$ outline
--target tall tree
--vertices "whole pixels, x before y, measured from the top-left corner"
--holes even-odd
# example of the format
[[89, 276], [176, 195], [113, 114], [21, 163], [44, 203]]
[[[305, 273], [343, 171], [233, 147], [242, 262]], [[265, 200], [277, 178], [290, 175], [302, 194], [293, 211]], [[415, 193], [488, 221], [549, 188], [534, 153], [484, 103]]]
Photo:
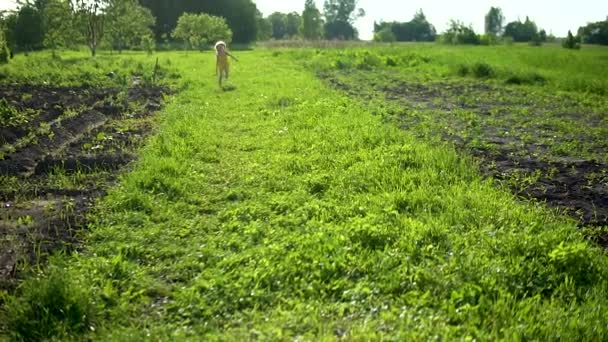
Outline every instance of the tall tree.
[[152, 13], [157, 19], [157, 23], [154, 30], [158, 41], [169, 37], [171, 33], [176, 26], [178, 18], [184, 13], [192, 13], [197, 14], [204, 13], [225, 18], [226, 22], [234, 33], [233, 40], [239, 43], [248, 43], [255, 40], [257, 36], [257, 27], [258, 11], [256, 6], [252, 0], [138, 0], [142, 5], [151, 9]]
[[537, 37], [538, 33], [538, 29], [535, 23], [527, 17], [526, 18], [525, 22], [521, 22], [520, 20], [508, 23], [505, 28], [503, 36], [508, 37], [512, 37], [515, 42], [529, 42], [533, 40]]
[[97, 49], [103, 38], [106, 18], [105, 11], [108, 5], [108, 0], [75, 0], [76, 9], [79, 21], [79, 25], [85, 38], [85, 40], [91, 52], [92, 56], [96, 56]]
[[268, 18], [264, 18], [261, 12], [257, 11], [256, 17], [257, 17], [256, 21], [257, 23], [257, 35], [256, 40], [259, 41], [264, 41], [269, 40], [272, 36], [272, 24]]
[[578, 37], [574, 37], [570, 30], [569, 29], [566, 39], [563, 40], [562, 45], [564, 48], [571, 49], [580, 49], [580, 42]]
[[114, 49], [116, 49], [120, 52], [126, 48], [140, 45], [146, 36], [151, 36], [152, 32], [151, 28], [155, 23], [155, 19], [148, 8], [143, 7], [138, 4], [137, 0], [114, 0], [108, 5], [107, 12], [106, 38]]
[[605, 21], [589, 23], [585, 26], [578, 29], [578, 36], [581, 37], [582, 41], [587, 44], [593, 44], [608, 45], [608, 16]]
[[302, 34], [305, 39], [311, 39], [315, 40], [321, 38], [323, 33], [322, 31], [323, 23], [319, 9], [316, 6], [314, 0], [305, 0], [305, 6], [304, 10], [302, 14], [302, 21], [301, 30]]
[[183, 41], [192, 48], [197, 48], [202, 49], [206, 44], [210, 44], [218, 40], [222, 40], [229, 44], [232, 40], [232, 32], [223, 18], [204, 14], [184, 13], [179, 19], [176, 28], [173, 33], [174, 37]]
[[359, 18], [365, 16], [365, 11], [361, 8], [357, 9], [358, 0], [325, 0], [324, 7], [324, 14], [326, 21], [324, 26], [325, 36], [328, 39], [346, 39], [346, 40], [358, 38], [358, 33], [354, 26], [354, 22]]
[[273, 12], [268, 18], [272, 26], [272, 38], [277, 39], [283, 39], [287, 36], [286, 14], [279, 12]]
[[505, 19], [501, 7], [491, 7], [489, 11], [485, 17], [485, 34], [496, 36], [500, 35], [502, 32]]
[[52, 49], [54, 54], [56, 48], [71, 46], [81, 41], [79, 33], [76, 25], [75, 14], [70, 2], [67, 0], [47, 0], [43, 12], [44, 43], [45, 47]]
[[299, 30], [301, 25], [302, 19], [298, 12], [292, 12], [287, 14], [285, 18], [286, 30], [286, 36], [290, 38], [292, 38], [299, 35]]
[[41, 12], [33, 5], [27, 4], [20, 8], [17, 14], [15, 25], [13, 31], [15, 43], [20, 50], [28, 51], [42, 48], [44, 35]]

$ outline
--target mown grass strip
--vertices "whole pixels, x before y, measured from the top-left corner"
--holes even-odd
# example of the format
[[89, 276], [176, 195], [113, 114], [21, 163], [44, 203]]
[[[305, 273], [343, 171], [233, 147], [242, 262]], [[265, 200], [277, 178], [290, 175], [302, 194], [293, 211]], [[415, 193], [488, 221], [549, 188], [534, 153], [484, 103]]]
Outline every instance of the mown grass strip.
[[[346, 97], [328, 88], [289, 58], [266, 51], [242, 53], [234, 71], [236, 91], [221, 92], [212, 76], [212, 55], [170, 53], [171, 62], [183, 71], [182, 90], [165, 109], [158, 135], [150, 142], [133, 171], [99, 204], [83, 254], [53, 260], [45, 277], [29, 279], [15, 297], [7, 297], [3, 308], [7, 334], [23, 333], [26, 324], [33, 337], [74, 335], [103, 340], [175, 340], [312, 339], [329, 340], [345, 337], [364, 340], [385, 337], [397, 340], [426, 338], [528, 339], [603, 340], [608, 334], [605, 322], [608, 265], [601, 251], [585, 242], [571, 221], [556, 216], [539, 206], [519, 203], [513, 196], [479, 177], [473, 162], [445, 145], [430, 146], [374, 117]], [[46, 297], [58, 298], [40, 309], [37, 305]], [[84, 315], [66, 315], [69, 307]]]

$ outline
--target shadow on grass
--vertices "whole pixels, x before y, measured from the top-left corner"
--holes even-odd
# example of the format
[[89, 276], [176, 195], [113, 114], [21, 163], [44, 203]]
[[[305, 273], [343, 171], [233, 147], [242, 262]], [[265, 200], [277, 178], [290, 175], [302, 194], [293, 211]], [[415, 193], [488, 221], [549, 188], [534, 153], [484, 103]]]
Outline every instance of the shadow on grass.
[[225, 92], [234, 91], [238, 88], [237, 87], [233, 85], [225, 85], [220, 89]]

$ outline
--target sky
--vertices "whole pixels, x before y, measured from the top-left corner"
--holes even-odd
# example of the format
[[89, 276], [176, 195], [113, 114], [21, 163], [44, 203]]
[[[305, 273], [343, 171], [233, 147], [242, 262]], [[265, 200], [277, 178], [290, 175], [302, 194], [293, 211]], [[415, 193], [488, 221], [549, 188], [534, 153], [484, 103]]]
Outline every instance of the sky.
[[[508, 22], [520, 19], [524, 21], [527, 15], [542, 29], [559, 37], [566, 36], [569, 29], [575, 33], [579, 26], [584, 26], [589, 22], [604, 21], [608, 15], [608, 2], [600, 0], [552, 0], [485, 0], [461, 0], [457, 1], [439, 0], [359, 0], [358, 6], [365, 10], [366, 16], [358, 20], [356, 24], [361, 39], [372, 39], [373, 21], [407, 21], [411, 20], [417, 9], [422, 9], [428, 19], [436, 28], [438, 32], [444, 31], [451, 19], [457, 19], [467, 24], [472, 24], [476, 32], [483, 33], [484, 27], [484, 17], [491, 6], [500, 7]], [[287, 13], [293, 11], [302, 12], [304, 5], [304, 0], [253, 0], [257, 5], [258, 9], [266, 16], [276, 11]], [[14, 0], [0, 0], [0, 10], [16, 7]], [[324, 0], [316, 0], [318, 8], [322, 11]]]
[[[435, 26], [439, 33], [446, 29], [450, 19], [457, 19], [467, 24], [472, 24], [477, 33], [484, 33], [484, 16], [492, 6], [501, 8], [506, 19], [505, 24], [518, 19], [525, 20], [526, 16], [535, 21], [538, 27], [559, 37], [566, 36], [569, 29], [575, 34], [579, 26], [584, 26], [589, 22], [604, 21], [608, 15], [608, 1], [604, 0], [509, 0], [492, 1], [476, 0], [461, 0], [457, 1], [439, 0], [359, 0], [358, 7], [365, 9], [366, 15], [355, 23], [361, 39], [372, 39], [373, 21], [408, 21], [412, 19], [417, 9], [422, 9], [426, 16], [428, 21]], [[304, 5], [304, 0], [253, 0], [257, 5], [258, 9], [266, 16], [275, 11], [286, 12], [296, 11], [302, 13]], [[322, 11], [324, 0], [315, 0], [318, 8]]]

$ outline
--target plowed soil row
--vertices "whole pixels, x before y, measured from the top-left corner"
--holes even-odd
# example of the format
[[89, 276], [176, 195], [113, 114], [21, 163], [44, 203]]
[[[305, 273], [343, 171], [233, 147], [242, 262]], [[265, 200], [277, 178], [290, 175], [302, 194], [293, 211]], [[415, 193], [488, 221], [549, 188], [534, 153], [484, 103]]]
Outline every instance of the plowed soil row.
[[0, 122], [0, 149], [2, 157], [0, 164], [0, 288], [10, 288], [15, 285], [16, 278], [26, 266], [41, 262], [54, 251], [60, 248], [70, 250], [77, 246], [77, 234], [86, 224], [85, 215], [95, 201], [115, 178], [116, 174], [135, 158], [135, 150], [140, 147], [153, 127], [154, 113], [161, 107], [162, 97], [167, 90], [161, 87], [136, 87], [126, 90], [106, 88], [76, 87], [67, 88], [37, 85], [1, 85], [0, 98], [4, 99], [4, 105], [15, 113], [27, 113], [27, 121], [17, 125], [8, 121]]

